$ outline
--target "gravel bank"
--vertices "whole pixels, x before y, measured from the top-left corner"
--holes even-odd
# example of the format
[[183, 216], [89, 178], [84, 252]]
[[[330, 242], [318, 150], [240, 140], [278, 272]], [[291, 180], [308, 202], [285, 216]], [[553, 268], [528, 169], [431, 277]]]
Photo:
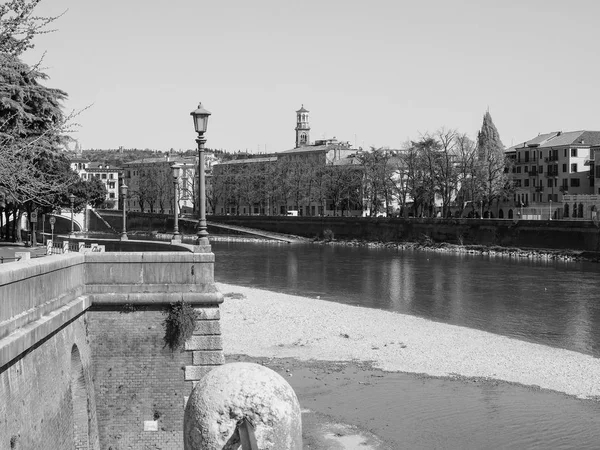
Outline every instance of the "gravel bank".
[[[244, 354], [255, 357], [294, 358], [302, 360], [343, 361], [369, 361], [382, 370], [426, 374], [432, 376], [490, 378], [553, 390], [582, 398], [600, 397], [600, 359], [580, 353], [521, 341], [477, 330], [435, 322], [412, 316], [385, 311], [353, 306], [239, 286], [217, 283], [219, 290], [228, 297], [222, 305], [222, 329], [225, 354]], [[242, 294], [244, 298], [233, 298], [227, 295], [233, 293]]]

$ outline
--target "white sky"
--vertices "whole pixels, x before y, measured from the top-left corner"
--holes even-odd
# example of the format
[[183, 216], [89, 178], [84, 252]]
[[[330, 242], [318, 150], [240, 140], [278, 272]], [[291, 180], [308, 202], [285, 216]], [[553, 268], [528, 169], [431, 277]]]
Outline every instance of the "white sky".
[[36, 12], [40, 15], [55, 15], [68, 10], [56, 24], [57, 32], [37, 38], [37, 48], [26, 55], [26, 61], [32, 63], [46, 50], [44, 65], [51, 78], [47, 85], [65, 90], [69, 95], [66, 110], [94, 105], [77, 119], [82, 126], [76, 135], [83, 148], [147, 148], [163, 150], [195, 148], [195, 135], [189, 114], [200, 102], [213, 113], [209, 122], [207, 148], [278, 152], [294, 147], [295, 112], [303, 104], [311, 113], [311, 140], [330, 136], [366, 147], [399, 147], [407, 140], [445, 125], [475, 137], [488, 106], [505, 146], [524, 141], [546, 131], [600, 130], [600, 68], [598, 22], [600, 2], [593, 0], [409, 0], [306, 0], [293, 2], [284, 0], [43, 0]]

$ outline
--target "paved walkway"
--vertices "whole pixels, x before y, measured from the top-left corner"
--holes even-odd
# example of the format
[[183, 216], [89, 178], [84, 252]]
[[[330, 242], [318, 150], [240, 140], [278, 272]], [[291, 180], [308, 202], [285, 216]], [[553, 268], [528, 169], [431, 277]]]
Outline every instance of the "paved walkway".
[[5, 263], [14, 262], [15, 252], [30, 252], [32, 257], [37, 256], [45, 255], [47, 249], [43, 246], [39, 245], [35, 247], [27, 247], [22, 243], [17, 243], [0, 241], [0, 263]]

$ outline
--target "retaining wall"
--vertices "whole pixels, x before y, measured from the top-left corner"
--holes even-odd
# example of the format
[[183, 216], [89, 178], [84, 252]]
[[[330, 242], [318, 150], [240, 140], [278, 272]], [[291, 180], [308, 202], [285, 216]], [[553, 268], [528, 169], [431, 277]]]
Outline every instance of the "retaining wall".
[[290, 234], [308, 237], [323, 237], [323, 232], [328, 229], [333, 232], [336, 239], [353, 239], [388, 242], [395, 241], [418, 241], [426, 237], [439, 242], [470, 244], [497, 245], [509, 247], [564, 249], [595, 251], [600, 250], [600, 229], [590, 221], [586, 222], [559, 220], [554, 221], [479, 219], [412, 219], [388, 218], [313, 217], [222, 216], [221, 216], [211, 216], [210, 221], [243, 226], [274, 232]]
[[[0, 448], [113, 449], [181, 449], [184, 403], [195, 382], [214, 366], [223, 363], [218, 306], [223, 298], [214, 285], [214, 257], [213, 253], [155, 252], [110, 253], [55, 255], [0, 266], [0, 417], [7, 419], [0, 422]], [[194, 333], [183, 349], [172, 352], [164, 343], [164, 310], [169, 304], [182, 300], [191, 304], [198, 313]]]

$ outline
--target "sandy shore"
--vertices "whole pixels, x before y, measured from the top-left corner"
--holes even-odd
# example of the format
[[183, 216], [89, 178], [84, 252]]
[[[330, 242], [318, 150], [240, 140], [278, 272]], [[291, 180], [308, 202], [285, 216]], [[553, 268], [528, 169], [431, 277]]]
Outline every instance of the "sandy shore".
[[222, 306], [222, 329], [225, 354], [244, 354], [255, 357], [294, 358], [301, 360], [334, 361], [368, 361], [381, 370], [425, 374], [433, 376], [452, 377], [458, 376], [496, 379], [561, 392], [582, 398], [600, 397], [600, 359], [575, 352], [526, 342], [472, 329], [435, 322], [404, 314], [340, 304], [320, 300], [225, 284], [217, 283], [219, 290], [226, 295], [232, 293], [243, 294], [243, 298], [227, 298]]

